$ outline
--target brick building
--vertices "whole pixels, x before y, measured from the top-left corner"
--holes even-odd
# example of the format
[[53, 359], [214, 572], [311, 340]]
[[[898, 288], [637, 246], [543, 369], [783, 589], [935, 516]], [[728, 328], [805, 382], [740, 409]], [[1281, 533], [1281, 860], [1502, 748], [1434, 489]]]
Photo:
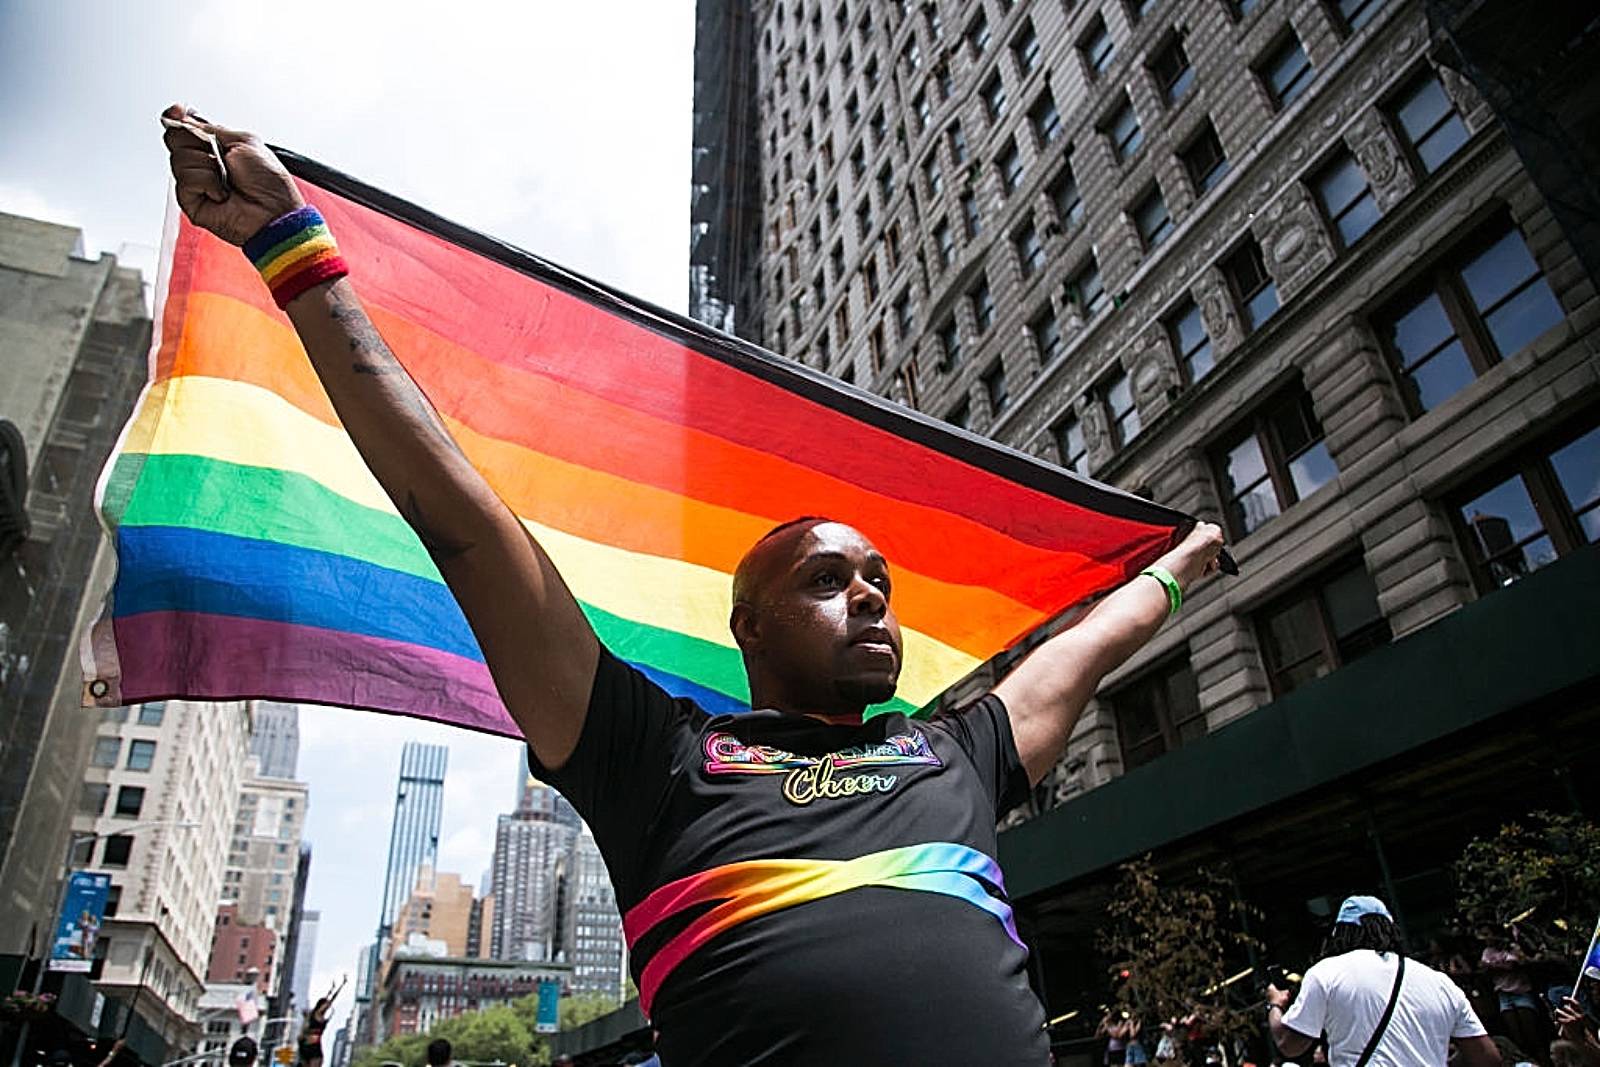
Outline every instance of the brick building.
[[[916, 4], [857, 0], [701, 1], [698, 18], [691, 309], [770, 348], [950, 423], [1225, 526], [1244, 574], [1201, 584], [1175, 622], [1101, 689], [1061, 761], [1002, 835], [1002, 861], [1051, 1014], [1105, 998], [1091, 937], [1117, 863], [1150, 850], [1167, 866], [1226, 860], [1244, 897], [1268, 908], [1260, 935], [1289, 955], [1314, 945], [1339, 894], [1357, 889], [1387, 894], [1414, 935], [1434, 929], [1451, 904], [1448, 864], [1467, 837], [1534, 808], [1598, 810], [1592, 777], [1574, 773], [1600, 746], [1600, 631], [1580, 607], [1600, 575], [1600, 383], [1595, 282], [1489, 106], [1466, 79], [1435, 62], [1435, 36], [1421, 0], [946, 0]], [[758, 196], [747, 195], [734, 158], [760, 159]], [[710, 152], [709, 141], [748, 136], [744, 152]], [[760, 253], [734, 255], [752, 233]]]
[[571, 967], [562, 963], [500, 961], [410, 954], [402, 949], [388, 966], [376, 994], [377, 1033], [379, 1040], [398, 1034], [427, 1033], [440, 1022], [464, 1013], [505, 1005], [536, 994], [540, 978], [556, 978], [566, 990], [569, 986]]
[[278, 966], [278, 934], [271, 925], [264, 923], [253, 924], [242, 921], [238, 905], [229, 902], [219, 907], [206, 978], [208, 984], [253, 985], [264, 999], [272, 990], [273, 978]]

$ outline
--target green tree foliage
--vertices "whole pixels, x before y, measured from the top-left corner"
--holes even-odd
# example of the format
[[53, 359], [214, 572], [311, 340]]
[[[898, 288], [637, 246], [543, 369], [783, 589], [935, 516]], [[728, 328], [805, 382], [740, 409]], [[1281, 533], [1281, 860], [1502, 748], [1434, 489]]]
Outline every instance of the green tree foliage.
[[1148, 855], [1120, 867], [1121, 874], [1097, 937], [1098, 948], [1110, 959], [1110, 976], [1115, 1001], [1121, 1009], [1145, 1021], [1147, 1035], [1161, 1021], [1197, 1013], [1206, 1033], [1214, 1038], [1242, 1037], [1258, 1029], [1259, 1016], [1229, 1002], [1224, 979], [1245, 968], [1248, 952], [1261, 946], [1244, 931], [1250, 912], [1237, 899], [1227, 880], [1202, 868], [1187, 885], [1164, 885]]
[[559, 1003], [559, 1026], [562, 1031], [574, 1029], [620, 1008], [615, 998], [602, 994], [588, 993], [590, 994], [578, 994], [562, 998]]
[[512, 1005], [500, 1005], [454, 1017], [435, 1026], [430, 1037], [441, 1037], [451, 1041], [455, 1059], [480, 1063], [500, 1062], [524, 1067], [548, 1063], [548, 1057], [544, 1042], [536, 1037]]
[[352, 1060], [352, 1067], [379, 1067], [384, 1063], [399, 1063], [406, 1067], [424, 1067], [426, 1060], [426, 1045], [431, 1038], [424, 1034], [392, 1036], [380, 1045], [363, 1047], [357, 1050]]
[[1504, 824], [1495, 834], [1471, 840], [1453, 866], [1457, 892], [1457, 926], [1462, 933], [1474, 935], [1486, 928], [1507, 933], [1513, 925], [1526, 947], [1548, 958], [1572, 958], [1574, 968], [1593, 931], [1596, 914], [1600, 912], [1600, 827], [1581, 816], [1534, 812], [1521, 821]]

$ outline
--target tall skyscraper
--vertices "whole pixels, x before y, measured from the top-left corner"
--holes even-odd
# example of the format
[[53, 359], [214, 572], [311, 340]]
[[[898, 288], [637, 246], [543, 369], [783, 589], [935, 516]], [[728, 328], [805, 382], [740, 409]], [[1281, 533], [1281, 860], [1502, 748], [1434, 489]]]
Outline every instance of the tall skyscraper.
[[[1517, 723], [1544, 722], [1548, 737], [1597, 733], [1596, 662], [1593, 618], [1562, 613], [1570, 590], [1600, 574], [1600, 381], [1594, 374], [1596, 275], [1593, 62], [1600, 40], [1583, 5], [1550, 5], [1540, 20], [1503, 0], [1228, 0], [809, 2], [702, 0], [697, 5], [690, 272], [692, 313], [827, 374], [1019, 451], [1224, 526], [1242, 573], [1193, 587], [1178, 618], [1102, 685], [1057, 763], [1000, 835], [1000, 857], [1051, 990], [1090, 989], [1094, 914], [1128, 855], [1226, 863], [1247, 900], [1292, 899], [1309, 872], [1270, 844], [1314, 835], [1328, 869], [1379, 868], [1423, 914], [1448, 909], [1418, 886], [1443, 885], [1465, 839], [1554, 796], [1557, 776], [1594, 796], [1582, 753], [1526, 737]], [[1091, 859], [1071, 846], [1096, 818], [1142, 827]], [[1370, 813], [1361, 829], [1337, 844], [1317, 820], [1346, 802]], [[1380, 810], [1366, 800], [1402, 770], [1408, 802]], [[1221, 800], [1202, 780], [1259, 784], [1247, 799]], [[1539, 769], [1504, 757], [1520, 743], [1553, 752]], [[974, 675], [964, 693], [989, 686], [1004, 661]], [[1556, 648], [1561, 666], [1534, 672], [1526, 664]], [[1411, 691], [1404, 679], [1450, 680]]]
[[263, 700], [252, 702], [253, 720], [251, 743], [251, 754], [257, 758], [259, 765], [258, 776], [272, 778], [295, 778], [299, 742], [298, 725], [299, 705]]
[[403, 748], [380, 913], [378, 938], [380, 943], [390, 934], [396, 913], [415, 887], [418, 872], [423, 865], [436, 866], [448, 748], [409, 741]]
[[492, 866], [493, 908], [489, 956], [499, 960], [542, 961], [553, 959], [563, 915], [558, 907], [559, 867], [570, 851], [579, 823], [569, 804], [555, 790], [538, 782], [524, 785], [517, 812], [498, 817]]
[[302, 914], [295, 943], [291, 983], [292, 1006], [298, 1012], [309, 1010], [319, 993], [313, 994], [311, 986], [314, 971], [316, 946], [320, 922], [320, 910], [306, 910]]
[[572, 987], [577, 992], [603, 994], [622, 1002], [627, 974], [627, 951], [614, 890], [598, 847], [589, 829], [585, 827], [574, 838], [570, 859], [565, 865], [565, 904], [563, 954], [572, 967]]

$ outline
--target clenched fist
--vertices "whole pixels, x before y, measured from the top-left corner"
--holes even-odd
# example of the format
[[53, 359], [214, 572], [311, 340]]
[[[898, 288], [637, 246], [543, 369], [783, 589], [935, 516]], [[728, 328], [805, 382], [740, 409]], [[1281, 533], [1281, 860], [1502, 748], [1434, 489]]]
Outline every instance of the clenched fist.
[[164, 135], [180, 208], [191, 221], [233, 245], [240, 245], [273, 220], [304, 205], [304, 200], [283, 164], [255, 135], [215, 125], [176, 103], [164, 111], [161, 118], [189, 125], [214, 136], [227, 172], [225, 181], [208, 141], [190, 129], [168, 127]]

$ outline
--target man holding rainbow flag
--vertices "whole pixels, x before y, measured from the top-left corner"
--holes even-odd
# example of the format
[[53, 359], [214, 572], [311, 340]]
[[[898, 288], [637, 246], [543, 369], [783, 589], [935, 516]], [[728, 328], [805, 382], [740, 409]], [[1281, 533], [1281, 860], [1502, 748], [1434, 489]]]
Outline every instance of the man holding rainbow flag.
[[[643, 659], [606, 647], [596, 633], [606, 614], [575, 594], [554, 561], [561, 534], [539, 535], [479, 471], [490, 445], [436, 408], [389, 347], [356, 291], [334, 233], [300, 186], [261, 142], [174, 106], [164, 116], [178, 203], [192, 224], [242, 248], [287, 316], [334, 411], [388, 500], [423, 546], [469, 625], [494, 689], [529, 748], [534, 771], [563, 791], [596, 833], [622, 908], [641, 1000], [668, 1064], [1045, 1064], [1050, 1061], [1042, 1013], [995, 859], [997, 815], [1024, 798], [1058, 759], [1098, 681], [1150, 640], [1190, 586], [1218, 567], [1222, 533], [1212, 524], [1160, 524], [1129, 502], [1121, 515], [1078, 510], [1080, 544], [1118, 546], [1073, 553], [1037, 493], [989, 525], [949, 516], [1024, 494], [1001, 477], [965, 499], [919, 505], [907, 527], [942, 526], [970, 540], [970, 554], [1016, 551], [1015, 596], [1004, 602], [967, 582], [926, 577], [963, 561], [963, 542], [925, 550], [885, 519], [889, 555], [919, 554], [915, 569], [892, 571], [885, 555], [853, 525], [814, 516], [776, 525], [734, 566], [729, 624], [748, 681], [749, 707], [742, 715], [660, 677]], [[912, 631], [900, 622], [940, 596], [967, 596], [973, 627], [1026, 598], [1030, 586], [1071, 574], [1075, 599], [1119, 584], [1076, 624], [1042, 644], [975, 704], [928, 718], [863, 713], [894, 698]], [[827, 428], [784, 423], [780, 411], [725, 412], [729, 432], [783, 440], [796, 453], [822, 447], [808, 440]], [[191, 618], [180, 610], [136, 612], [119, 591], [119, 646], [138, 626]], [[984, 472], [950, 466], [898, 472], [908, 494], [938, 493], [939, 470], [975, 480]], [[891, 436], [845, 460], [868, 467], [906, 445]], [[131, 695], [132, 657], [123, 651], [123, 697]], [[545, 485], [516, 488], [537, 506]], [[992, 627], [1013, 634], [1022, 617]]]

